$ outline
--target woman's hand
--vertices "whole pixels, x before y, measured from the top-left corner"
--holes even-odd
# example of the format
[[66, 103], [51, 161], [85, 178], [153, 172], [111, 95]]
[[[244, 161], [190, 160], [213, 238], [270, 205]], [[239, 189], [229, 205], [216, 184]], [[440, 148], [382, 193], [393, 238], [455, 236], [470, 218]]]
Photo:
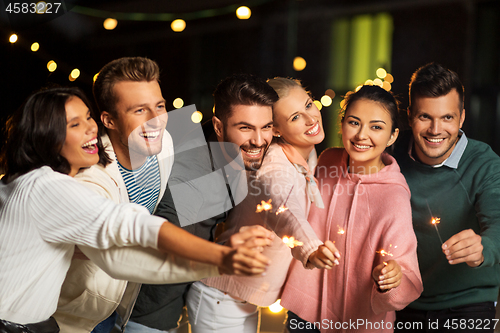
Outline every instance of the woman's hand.
[[328, 240], [322, 245], [318, 247], [318, 249], [309, 256], [308, 261], [306, 265], [306, 268], [310, 269], [314, 268], [325, 269], [323, 268], [330, 269], [335, 265], [339, 265], [340, 254], [332, 242]]
[[394, 260], [390, 260], [380, 264], [375, 267], [372, 272], [372, 276], [375, 282], [378, 286], [381, 291], [387, 291], [394, 288], [398, 287], [400, 285], [402, 277], [401, 266]]

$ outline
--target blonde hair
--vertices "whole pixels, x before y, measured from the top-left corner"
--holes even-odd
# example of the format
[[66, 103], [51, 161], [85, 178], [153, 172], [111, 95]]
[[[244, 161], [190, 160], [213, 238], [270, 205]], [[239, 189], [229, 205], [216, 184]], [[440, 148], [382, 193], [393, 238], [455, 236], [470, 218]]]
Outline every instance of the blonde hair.
[[304, 89], [302, 85], [300, 80], [289, 78], [280, 77], [276, 77], [274, 78], [266, 80], [268, 84], [275, 90], [278, 95], [280, 99], [285, 97], [288, 96], [290, 89], [298, 87]]

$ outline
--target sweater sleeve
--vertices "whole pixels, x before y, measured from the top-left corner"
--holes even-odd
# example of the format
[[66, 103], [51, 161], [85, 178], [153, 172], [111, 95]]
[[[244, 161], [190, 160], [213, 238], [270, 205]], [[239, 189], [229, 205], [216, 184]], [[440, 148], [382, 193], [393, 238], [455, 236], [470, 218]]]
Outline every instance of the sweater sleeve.
[[483, 166], [483, 171], [489, 176], [483, 178], [476, 197], [475, 207], [480, 226], [480, 234], [482, 238], [484, 261], [480, 267], [491, 267], [500, 263], [500, 174], [500, 159], [496, 156]]
[[208, 277], [220, 276], [217, 266], [196, 262], [175, 256], [171, 254], [164, 254], [150, 248], [144, 248], [135, 246], [124, 248], [112, 247], [106, 250], [100, 250], [89, 247], [81, 246], [79, 247], [86, 256], [109, 275], [114, 278], [133, 282], [153, 284], [165, 284], [195, 281]]
[[30, 214], [42, 238], [47, 242], [76, 244], [99, 248], [108, 248], [114, 245], [121, 246], [139, 245], [145, 247], [157, 248], [159, 230], [164, 220], [158, 217], [150, 216], [146, 209], [136, 204], [117, 204], [96, 194], [70, 177], [53, 172], [45, 174], [34, 182], [30, 195]]
[[[305, 200], [307, 200], [304, 186], [300, 186], [298, 177], [304, 177], [293, 170], [288, 169], [279, 163], [269, 163], [259, 174], [258, 185], [262, 190], [258, 201], [272, 199], [273, 209], [267, 215], [267, 222], [269, 226], [280, 238], [293, 236], [297, 240], [303, 242], [303, 245], [292, 249], [292, 255], [305, 266], [310, 255], [323, 243], [317, 236], [307, 220], [307, 214]], [[276, 212], [285, 202], [288, 209], [278, 215]]]
[[401, 187], [397, 186], [398, 187], [384, 193], [379, 193], [377, 200], [379, 200], [378, 204], [386, 209], [377, 209], [381, 212], [381, 216], [374, 217], [384, 221], [380, 232], [375, 232], [379, 239], [372, 239], [374, 248], [378, 250], [383, 249], [392, 253], [392, 257], [382, 257], [377, 253], [373, 266], [374, 267], [385, 260], [394, 260], [401, 266], [402, 276], [401, 284], [397, 287], [385, 292], [380, 292], [376, 283], [372, 279], [371, 305], [374, 313], [378, 314], [389, 311], [400, 310], [419, 297], [423, 290], [422, 282], [419, 270], [417, 258], [417, 242], [415, 234], [413, 230], [410, 200], [408, 192]]

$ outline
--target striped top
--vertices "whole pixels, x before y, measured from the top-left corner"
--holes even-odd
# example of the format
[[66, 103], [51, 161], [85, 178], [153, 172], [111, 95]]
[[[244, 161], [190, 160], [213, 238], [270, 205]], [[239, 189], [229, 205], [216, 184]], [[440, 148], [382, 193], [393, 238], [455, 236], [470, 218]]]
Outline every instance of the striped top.
[[158, 233], [164, 219], [147, 214], [147, 210], [136, 204], [117, 204], [93, 192], [70, 177], [54, 171], [48, 167], [42, 167], [19, 177], [7, 184], [0, 182], [0, 319], [24, 324], [46, 320], [55, 312], [62, 283], [70, 266], [75, 244], [99, 248], [108, 248], [112, 246], [140, 245], [146, 247], [157, 247]]
[[139, 168], [135, 170], [131, 170], [124, 168], [118, 161], [118, 167], [126, 186], [130, 202], [135, 203], [147, 208], [152, 215], [158, 200], [161, 184], [159, 168], [157, 157], [155, 154], [151, 156], [148, 156], [146, 162]]

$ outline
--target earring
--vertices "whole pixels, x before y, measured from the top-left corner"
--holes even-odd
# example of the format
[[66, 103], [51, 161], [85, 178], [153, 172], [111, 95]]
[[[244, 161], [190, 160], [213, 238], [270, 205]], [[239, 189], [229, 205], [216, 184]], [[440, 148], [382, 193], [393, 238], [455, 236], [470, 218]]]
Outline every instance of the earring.
[[280, 138], [282, 136], [280, 134], [276, 134], [276, 136], [274, 137]]

